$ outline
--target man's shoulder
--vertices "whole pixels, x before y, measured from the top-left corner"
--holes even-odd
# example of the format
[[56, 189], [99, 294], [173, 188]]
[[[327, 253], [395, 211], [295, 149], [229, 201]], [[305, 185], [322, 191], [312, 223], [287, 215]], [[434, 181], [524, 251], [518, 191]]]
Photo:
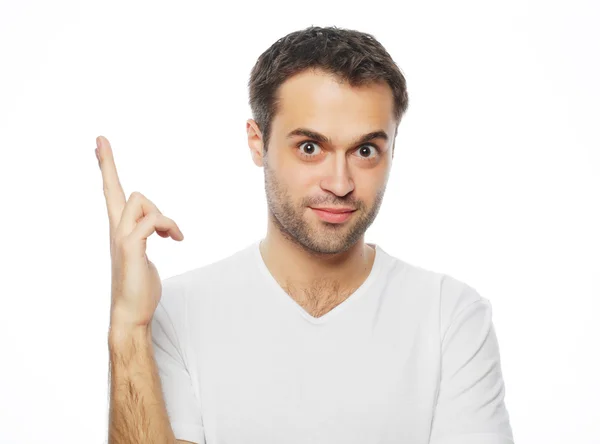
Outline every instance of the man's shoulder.
[[441, 272], [417, 264], [401, 258], [390, 253], [386, 253], [390, 258], [387, 276], [387, 280], [394, 280], [403, 290], [418, 297], [424, 297], [428, 294], [434, 298], [439, 297], [445, 280], [449, 279], [453, 281], [450, 285], [458, 284], [459, 281]]
[[394, 257], [397, 264], [394, 271], [405, 290], [429, 303], [433, 304], [432, 308], [438, 311], [442, 330], [464, 309], [474, 303], [490, 304], [488, 300], [480, 295], [478, 291], [464, 280], [445, 272], [428, 268]]

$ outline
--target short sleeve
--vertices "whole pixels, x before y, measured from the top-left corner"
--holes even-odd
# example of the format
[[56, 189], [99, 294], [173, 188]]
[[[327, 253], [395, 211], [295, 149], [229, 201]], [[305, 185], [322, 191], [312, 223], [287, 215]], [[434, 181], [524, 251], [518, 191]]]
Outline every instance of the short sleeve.
[[432, 425], [430, 444], [514, 444], [508, 413], [504, 401], [505, 389], [501, 369], [499, 347], [492, 320], [492, 308], [490, 302], [481, 296], [471, 287], [465, 284], [459, 301], [467, 301], [455, 314], [442, 338], [442, 358], [440, 388]]
[[161, 299], [154, 314], [151, 326], [153, 348], [170, 423], [176, 439], [185, 440], [199, 444], [205, 444], [204, 432], [201, 415], [200, 403], [194, 391], [191, 377], [185, 363], [183, 348], [185, 337], [185, 314], [186, 310], [184, 289], [181, 285], [180, 276], [176, 276], [162, 281], [163, 289]]

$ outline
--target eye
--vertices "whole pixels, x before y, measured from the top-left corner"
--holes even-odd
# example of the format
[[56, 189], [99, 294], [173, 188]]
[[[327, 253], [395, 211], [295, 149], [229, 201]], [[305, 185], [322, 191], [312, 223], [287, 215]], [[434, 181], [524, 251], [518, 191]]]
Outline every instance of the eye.
[[[374, 145], [370, 144], [364, 144], [357, 149], [357, 151], [362, 159], [369, 160], [376, 158], [379, 153], [379, 149]], [[365, 157], [369, 155], [369, 152], [374, 153], [374, 155], [369, 157]], [[363, 155], [366, 153], [366, 156]]]
[[[318, 150], [314, 147], [319, 147], [318, 149], [320, 150], [319, 146], [316, 142], [310, 141], [304, 141], [297, 144], [300, 149], [300, 155], [306, 158], [310, 158], [315, 157], [315, 156], [314, 152]], [[306, 148], [307, 147], [305, 152], [303, 149], [303, 144]]]

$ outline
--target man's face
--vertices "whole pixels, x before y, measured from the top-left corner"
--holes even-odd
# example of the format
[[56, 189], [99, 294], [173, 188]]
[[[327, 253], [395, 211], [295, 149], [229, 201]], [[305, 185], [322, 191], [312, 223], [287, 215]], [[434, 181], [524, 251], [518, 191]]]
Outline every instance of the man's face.
[[[256, 163], [265, 166], [265, 189], [271, 220], [284, 236], [309, 251], [324, 254], [344, 252], [358, 241], [373, 222], [381, 205], [390, 170], [396, 123], [393, 117], [393, 97], [391, 89], [386, 83], [353, 88], [322, 71], [308, 70], [288, 79], [279, 90], [280, 108], [273, 120], [267, 154], [259, 160], [257, 152], [253, 153]], [[311, 207], [350, 207], [356, 209], [347, 220], [341, 223], [332, 223], [322, 220]], [[300, 134], [288, 135], [299, 128], [310, 130], [329, 138], [330, 143]], [[388, 139], [377, 137], [361, 143], [355, 142], [365, 135], [377, 131], [386, 132]]]

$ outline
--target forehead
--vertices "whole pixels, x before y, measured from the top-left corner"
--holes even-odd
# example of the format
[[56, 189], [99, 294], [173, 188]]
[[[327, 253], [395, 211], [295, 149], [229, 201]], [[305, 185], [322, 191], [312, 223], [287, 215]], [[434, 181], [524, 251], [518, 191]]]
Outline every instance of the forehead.
[[285, 81], [278, 90], [278, 112], [273, 121], [273, 125], [283, 129], [293, 126], [305, 126], [322, 129], [333, 134], [343, 128], [358, 125], [365, 128], [392, 128], [395, 124], [393, 114], [394, 103], [392, 90], [386, 82], [376, 83], [353, 87], [329, 73], [310, 69], [295, 75]]

